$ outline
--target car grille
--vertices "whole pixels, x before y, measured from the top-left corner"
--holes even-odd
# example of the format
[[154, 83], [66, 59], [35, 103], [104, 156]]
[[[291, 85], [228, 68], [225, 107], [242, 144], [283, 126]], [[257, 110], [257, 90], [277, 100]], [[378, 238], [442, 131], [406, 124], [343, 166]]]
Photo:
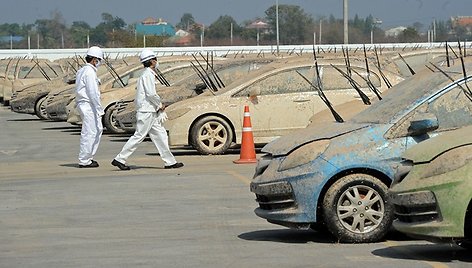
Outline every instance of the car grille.
[[438, 220], [440, 217], [440, 212], [434, 194], [431, 192], [417, 192], [415, 193], [402, 194], [393, 196], [394, 204], [395, 214], [399, 221], [408, 223], [425, 222]]

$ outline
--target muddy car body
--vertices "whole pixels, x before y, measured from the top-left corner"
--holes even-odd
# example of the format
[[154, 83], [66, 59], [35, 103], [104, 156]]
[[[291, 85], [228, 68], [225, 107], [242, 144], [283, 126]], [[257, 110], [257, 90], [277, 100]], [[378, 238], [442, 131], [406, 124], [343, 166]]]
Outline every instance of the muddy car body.
[[9, 105], [14, 90], [30, 85], [40, 83], [45, 81], [63, 78], [65, 74], [63, 69], [58, 63], [50, 62], [46, 60], [31, 60], [21, 59], [19, 60], [14, 60], [8, 67], [6, 71], [6, 77], [0, 81], [0, 87], [2, 87], [3, 93], [3, 100], [5, 105]]
[[19, 113], [23, 113], [32, 114], [37, 116], [41, 119], [48, 119], [45, 110], [45, 101], [48, 94], [53, 90], [57, 88], [61, 88], [65, 87], [69, 84], [62, 79], [56, 79], [54, 80], [48, 81], [35, 84], [18, 89], [14, 92], [10, 101], [10, 106], [12, 111]]
[[[344, 123], [331, 123], [315, 124], [269, 143], [261, 150], [266, 154], [259, 160], [250, 189], [256, 196], [259, 207], [255, 209], [255, 214], [269, 222], [295, 228], [307, 228], [325, 225], [340, 241], [351, 242], [370, 242], [377, 241], [383, 237], [390, 227], [393, 219], [393, 208], [386, 193], [401, 160], [401, 154], [408, 148], [434, 135], [472, 123], [472, 102], [465, 95], [461, 87], [451, 81], [443, 74], [425, 69], [395, 86], [382, 99]], [[448, 75], [463, 83], [459, 67], [448, 70]]]
[[395, 207], [396, 219], [393, 224], [396, 229], [412, 236], [426, 239], [435, 242], [455, 242], [470, 249], [472, 244], [472, 127], [469, 126], [447, 133], [424, 142], [406, 151], [403, 157], [401, 172], [397, 173], [394, 184], [389, 191]]
[[[164, 124], [169, 132], [169, 143], [174, 146], [181, 146], [190, 145], [203, 154], [222, 154], [231, 146], [241, 144], [241, 137], [244, 106], [248, 105], [251, 114], [252, 128], [255, 144], [267, 143], [278, 137], [307, 126], [311, 116], [327, 108], [315, 90], [296, 71], [311, 79], [315, 79], [315, 70], [312, 59], [302, 59], [300, 60], [289, 60], [272, 63], [233, 83], [214, 95], [207, 93], [188, 100], [181, 101], [166, 108], [170, 119]], [[337, 65], [341, 68], [345, 68], [343, 60], [327, 60], [320, 64], [323, 73], [322, 78], [326, 94], [333, 106], [359, 98], [358, 94], [351, 86], [330, 64]], [[381, 91], [387, 89], [377, 74], [371, 73], [371, 79]], [[352, 63], [351, 67], [366, 76], [366, 70]], [[358, 84], [364, 85], [359, 77]]]

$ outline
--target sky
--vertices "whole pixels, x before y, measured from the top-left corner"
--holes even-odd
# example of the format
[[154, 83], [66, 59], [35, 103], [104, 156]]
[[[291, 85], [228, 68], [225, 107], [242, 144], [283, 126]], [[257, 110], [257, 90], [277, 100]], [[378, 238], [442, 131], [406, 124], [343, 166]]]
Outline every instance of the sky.
[[[75, 21], [84, 21], [94, 27], [102, 21], [101, 14], [108, 13], [116, 17], [120, 17], [128, 24], [139, 22], [148, 17], [160, 18], [174, 25], [178, 23], [184, 13], [191, 13], [197, 22], [209, 25], [223, 15], [228, 15], [232, 17], [239, 23], [259, 17], [264, 18], [266, 9], [275, 4], [277, 0], [170, 0], [164, 1], [152, 0], [19, 0], [3, 0], [0, 4], [0, 24], [7, 23], [33, 23], [38, 19], [51, 19], [53, 12], [57, 11], [62, 14], [67, 25], [71, 25]], [[349, 0], [349, 18], [352, 19], [357, 14], [361, 19], [371, 15], [383, 22], [380, 27], [385, 29], [398, 26], [409, 26], [416, 22], [420, 22], [424, 25], [429, 25], [435, 20], [447, 20], [452, 16], [472, 16], [472, 0]], [[311, 14], [315, 18], [333, 16], [340, 19], [343, 15], [343, 0], [278, 0], [279, 5], [287, 4], [300, 6], [307, 14]]]

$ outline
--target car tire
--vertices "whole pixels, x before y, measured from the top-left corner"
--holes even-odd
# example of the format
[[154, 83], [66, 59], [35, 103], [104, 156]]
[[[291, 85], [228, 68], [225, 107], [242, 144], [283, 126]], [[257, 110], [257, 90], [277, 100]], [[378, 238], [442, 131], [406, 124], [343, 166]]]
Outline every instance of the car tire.
[[108, 132], [112, 133], [117, 134], [125, 133], [125, 130], [121, 129], [118, 125], [117, 121], [115, 119], [115, 106], [113, 105], [106, 109], [102, 119], [104, 127], [106, 128]]
[[376, 242], [383, 238], [390, 228], [394, 217], [394, 212], [393, 205], [389, 202], [387, 193], [388, 187], [378, 179], [370, 175], [364, 174], [351, 174], [337, 180], [327, 191], [324, 197], [322, 205], [323, 220], [331, 233], [341, 242], [358, 243], [365, 243]]
[[42, 96], [35, 104], [35, 115], [39, 118], [43, 120], [47, 120], [48, 118], [46, 110], [46, 102], [47, 96]]
[[227, 151], [231, 144], [233, 139], [233, 133], [231, 128], [229, 124], [223, 119], [219, 117], [215, 116], [208, 116], [198, 120], [191, 129], [190, 134], [191, 145], [199, 152], [202, 154], [212, 154], [214, 155], [223, 154]]

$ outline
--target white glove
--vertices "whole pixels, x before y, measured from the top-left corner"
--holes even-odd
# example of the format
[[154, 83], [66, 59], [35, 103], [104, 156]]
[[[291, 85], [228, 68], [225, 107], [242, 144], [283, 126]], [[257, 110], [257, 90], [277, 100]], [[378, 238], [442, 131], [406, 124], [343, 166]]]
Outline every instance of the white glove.
[[161, 124], [162, 124], [169, 119], [168, 118], [168, 117], [166, 112], [164, 111], [159, 111], [157, 118], [157, 121]]

